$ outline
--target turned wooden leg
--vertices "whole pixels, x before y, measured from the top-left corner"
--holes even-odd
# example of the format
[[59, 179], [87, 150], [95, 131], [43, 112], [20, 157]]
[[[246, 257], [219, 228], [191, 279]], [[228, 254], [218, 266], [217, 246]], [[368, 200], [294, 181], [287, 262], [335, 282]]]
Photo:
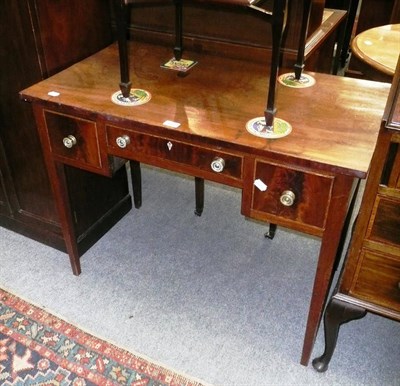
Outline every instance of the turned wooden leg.
[[313, 368], [319, 372], [323, 372], [327, 370], [335, 349], [340, 327], [341, 325], [350, 321], [362, 318], [366, 315], [366, 310], [363, 308], [340, 300], [333, 297], [330, 302], [325, 312], [324, 320], [325, 342], [325, 349], [322, 356], [315, 358], [312, 362]]
[[195, 177], [195, 209], [194, 213], [198, 216], [201, 216], [204, 206], [204, 179], [197, 177]]
[[142, 193], [141, 174], [141, 170], [140, 163], [137, 161], [132, 161], [134, 160], [130, 161], [130, 168], [132, 183], [132, 187], [134, 203], [135, 208], [139, 209], [141, 207], [142, 203]]

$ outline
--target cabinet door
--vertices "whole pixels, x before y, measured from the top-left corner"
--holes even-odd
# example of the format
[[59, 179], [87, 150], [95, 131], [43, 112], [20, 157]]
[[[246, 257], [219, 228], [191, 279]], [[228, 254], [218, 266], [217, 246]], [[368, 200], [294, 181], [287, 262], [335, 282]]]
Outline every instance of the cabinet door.
[[6, 187], [6, 176], [5, 178], [6, 165], [3, 146], [0, 137], [0, 214], [11, 215], [11, 209], [9, 200], [7, 196]]
[[0, 89], [0, 137], [3, 144], [4, 152], [2, 167], [3, 176], [6, 181], [7, 194], [13, 209], [13, 216], [17, 221], [35, 224], [41, 222], [51, 224], [56, 222], [57, 218], [48, 179], [40, 149], [40, 144], [30, 105], [21, 101], [18, 94], [20, 90], [36, 82], [42, 78], [41, 68], [38, 59], [35, 40], [32, 30], [30, 7], [27, 1], [8, 1], [3, 3], [0, 15], [0, 45], [1, 49], [0, 72], [1, 76]]
[[103, 0], [73, 0], [65, 1], [43, 0], [28, 0], [31, 5], [35, 7], [37, 13], [33, 17], [33, 23], [40, 32], [40, 37], [41, 47], [39, 47], [39, 54], [42, 66], [46, 72], [45, 75], [49, 76], [94, 53], [100, 50], [112, 42], [112, 36], [110, 10], [109, 1]]
[[[108, 1], [86, 0], [53, 1], [49, 0], [2, 1], [0, 16], [0, 139], [4, 150], [0, 156], [0, 224], [43, 242], [61, 249], [65, 248], [60, 229], [58, 216], [44, 161], [31, 105], [18, 99], [20, 91], [112, 43], [112, 32], [110, 18], [110, 6]], [[70, 196], [78, 238], [85, 239], [102, 222], [102, 233], [111, 224], [102, 220], [107, 213], [114, 217], [114, 208], [118, 208], [120, 200], [126, 203], [124, 210], [129, 207], [126, 174], [122, 169], [113, 181], [101, 176], [88, 177], [83, 171], [67, 169], [67, 176], [69, 183]], [[116, 209], [118, 213], [112, 221], [122, 213]]]

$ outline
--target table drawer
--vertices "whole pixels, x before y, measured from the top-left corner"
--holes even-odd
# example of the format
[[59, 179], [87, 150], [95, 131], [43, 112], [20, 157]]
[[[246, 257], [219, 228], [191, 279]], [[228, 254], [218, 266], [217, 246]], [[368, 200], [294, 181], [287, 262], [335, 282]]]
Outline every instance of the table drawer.
[[394, 256], [386, 254], [382, 254], [364, 249], [362, 252], [360, 264], [351, 287], [350, 294], [356, 297], [387, 308], [400, 312], [400, 256]]
[[334, 178], [332, 177], [295, 169], [294, 168], [273, 164], [265, 161], [255, 160], [251, 198], [250, 203], [250, 212], [253, 217], [289, 226], [312, 233], [320, 234], [325, 225], [326, 217], [329, 205]]
[[86, 166], [97, 168], [101, 168], [101, 161], [96, 122], [89, 120], [45, 110], [44, 115], [49, 139], [50, 143], [51, 151], [57, 157], [62, 158], [63, 162], [76, 166], [86, 168]]
[[[193, 174], [199, 174], [201, 177], [205, 172], [213, 175], [240, 181], [242, 178], [242, 166], [243, 162], [242, 157], [222, 151], [200, 147], [190, 144], [165, 138], [127, 130], [112, 126], [106, 126], [107, 142], [113, 153], [121, 157], [132, 158], [144, 162], [151, 163], [157, 165], [157, 160], [162, 160], [162, 166], [166, 168], [166, 160], [170, 165], [176, 163], [177, 165], [182, 166], [186, 171], [190, 169]], [[204, 173], [197, 173], [200, 171]]]

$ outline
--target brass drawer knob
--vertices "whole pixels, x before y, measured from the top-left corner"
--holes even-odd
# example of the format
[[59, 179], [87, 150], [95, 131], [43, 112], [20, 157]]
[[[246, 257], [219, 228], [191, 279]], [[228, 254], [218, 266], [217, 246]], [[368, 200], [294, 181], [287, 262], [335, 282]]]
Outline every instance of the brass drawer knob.
[[289, 206], [288, 207], [293, 205], [295, 200], [295, 195], [292, 191], [288, 190], [285, 190], [282, 194], [280, 198], [280, 202], [285, 206]]
[[76, 145], [77, 141], [75, 137], [72, 135], [68, 135], [68, 136], [63, 138], [63, 143], [66, 148], [71, 148]]
[[125, 135], [123, 135], [121, 136], [116, 138], [116, 143], [118, 147], [122, 148], [126, 148], [127, 144], [128, 146], [130, 142], [130, 140], [129, 136]]
[[216, 157], [211, 163], [211, 168], [214, 172], [219, 173], [223, 171], [225, 166], [225, 161], [223, 158], [219, 157]]

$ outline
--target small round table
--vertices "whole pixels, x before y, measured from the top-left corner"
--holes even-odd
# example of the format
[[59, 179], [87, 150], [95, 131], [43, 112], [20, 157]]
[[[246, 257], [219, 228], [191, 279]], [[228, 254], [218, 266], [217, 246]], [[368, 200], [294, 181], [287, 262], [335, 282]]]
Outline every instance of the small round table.
[[395, 71], [400, 52], [400, 24], [392, 24], [373, 28], [362, 32], [355, 37], [351, 44], [352, 53], [362, 64], [362, 72], [367, 76], [375, 80], [382, 80], [391, 82], [393, 76]]

